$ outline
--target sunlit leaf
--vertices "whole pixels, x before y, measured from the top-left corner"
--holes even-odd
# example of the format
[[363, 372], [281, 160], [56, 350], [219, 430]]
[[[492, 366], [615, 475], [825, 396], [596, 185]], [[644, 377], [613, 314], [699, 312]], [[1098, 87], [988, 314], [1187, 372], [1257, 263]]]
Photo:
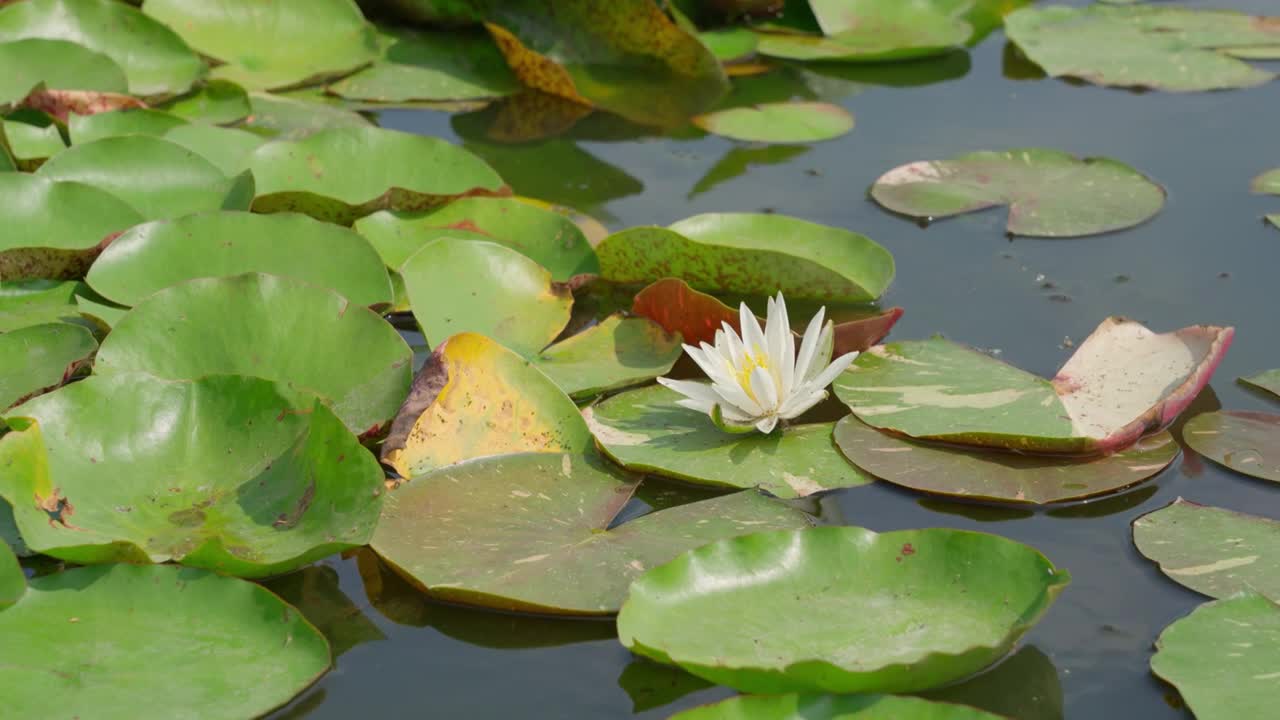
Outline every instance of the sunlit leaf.
[[963, 15], [972, 4], [968, 0], [811, 0], [810, 4], [825, 36], [780, 33], [762, 35], [758, 50], [765, 55], [801, 60], [877, 61], [916, 58], [940, 54], [964, 44], [974, 31]]
[[826, 103], [789, 102], [723, 110], [699, 116], [694, 119], [695, 124], [711, 133], [741, 141], [780, 143], [808, 143], [832, 139], [850, 132], [854, 125], [854, 117], [840, 106]]
[[124, 72], [110, 57], [73, 42], [35, 37], [0, 43], [0, 66], [7, 70], [0, 77], [0, 106], [19, 102], [40, 85], [48, 89], [69, 89], [124, 93], [128, 88]]
[[357, 112], [343, 108], [280, 95], [257, 92], [253, 92], [249, 94], [251, 113], [244, 121], [246, 127], [287, 140], [299, 139], [323, 130], [337, 128], [368, 128], [373, 124], [368, 118]]
[[786, 694], [767, 696], [737, 696], [713, 705], [704, 706], [673, 715], [671, 720], [794, 720], [800, 718], [807, 720], [999, 720], [997, 716], [970, 707], [928, 701], [921, 698], [872, 695]]
[[104, 138], [128, 135], [145, 135], [161, 137], [170, 129], [187, 124], [186, 120], [175, 115], [152, 109], [123, 109], [86, 115], [71, 114], [67, 122], [71, 143], [75, 145], [81, 145]]
[[213, 80], [204, 84], [191, 93], [175, 99], [163, 105], [159, 109], [194, 122], [219, 125], [233, 123], [246, 118], [251, 112], [248, 96], [245, 90], [237, 84], [224, 80]]
[[1240, 411], [1217, 411], [1202, 414], [1192, 418], [1184, 426], [1182, 436], [1188, 447], [1203, 456], [1239, 473], [1274, 482], [1280, 482], [1280, 415]]
[[163, 139], [187, 149], [206, 159], [225, 174], [229, 176], [242, 172], [246, 168], [248, 156], [268, 140], [247, 130], [194, 123], [174, 127], [163, 134]]
[[547, 348], [532, 359], [535, 365], [576, 401], [586, 400], [606, 392], [642, 383], [669, 372], [682, 353], [679, 338], [647, 318], [628, 318], [615, 314], [590, 327]]
[[57, 387], [66, 381], [80, 368], [87, 365], [98, 345], [91, 332], [83, 326], [64, 323], [29, 326], [0, 335], [0, 412], [27, 398]]

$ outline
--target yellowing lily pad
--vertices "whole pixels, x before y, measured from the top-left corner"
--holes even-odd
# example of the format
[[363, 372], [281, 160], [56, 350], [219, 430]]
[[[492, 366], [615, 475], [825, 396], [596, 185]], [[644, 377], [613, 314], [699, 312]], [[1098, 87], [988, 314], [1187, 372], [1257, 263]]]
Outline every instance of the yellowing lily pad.
[[1183, 428], [1182, 436], [1188, 447], [1205, 457], [1236, 472], [1274, 482], [1280, 482], [1280, 419], [1280, 415], [1255, 412], [1233, 411], [1216, 411], [1198, 415], [1190, 419]]
[[709, 132], [736, 140], [775, 143], [808, 143], [832, 139], [850, 132], [854, 126], [854, 117], [841, 106], [818, 102], [788, 102], [724, 109], [693, 118], [696, 125]]

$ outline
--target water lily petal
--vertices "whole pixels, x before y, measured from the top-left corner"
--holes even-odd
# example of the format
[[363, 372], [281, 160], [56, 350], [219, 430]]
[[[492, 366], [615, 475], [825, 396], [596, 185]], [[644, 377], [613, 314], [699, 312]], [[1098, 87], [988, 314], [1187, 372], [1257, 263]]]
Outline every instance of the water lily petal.
[[709, 410], [712, 405], [720, 402], [720, 398], [712, 389], [710, 385], [700, 382], [684, 380], [676, 380], [660, 377], [656, 382], [683, 395], [690, 400], [706, 403]]
[[735, 383], [731, 384], [725, 383], [714, 383], [712, 388], [722, 400], [722, 406], [731, 406], [740, 412], [753, 417], [757, 417], [764, 414], [760, 404], [749, 395], [742, 387]]
[[825, 307], [821, 307], [811, 320], [803, 336], [794, 371], [797, 382], [804, 382], [809, 375], [811, 366], [817, 353], [825, 315]]
[[715, 406], [715, 403], [709, 404], [705, 402], [686, 398], [676, 401], [676, 405], [701, 413], [710, 414]]
[[777, 424], [778, 418], [774, 416], [769, 416], [757, 422], [755, 426], [758, 431], [762, 433], [767, 434], [773, 431]]
[[819, 388], [825, 389], [841, 373], [848, 368], [853, 361], [858, 356], [859, 352], [851, 352], [840, 357], [835, 360], [812, 381], [813, 385]]
[[750, 355], [767, 355], [768, 344], [756, 317], [744, 302], [740, 304], [740, 327], [742, 331], [742, 341]]
[[789, 420], [800, 416], [827, 397], [828, 393], [825, 389], [809, 390], [809, 386], [803, 386], [797, 393], [788, 398], [779, 409], [777, 414], [779, 418]]
[[754, 396], [764, 410], [776, 410], [779, 403], [778, 390], [771, 374], [762, 368], [757, 367], [752, 370], [749, 380]]

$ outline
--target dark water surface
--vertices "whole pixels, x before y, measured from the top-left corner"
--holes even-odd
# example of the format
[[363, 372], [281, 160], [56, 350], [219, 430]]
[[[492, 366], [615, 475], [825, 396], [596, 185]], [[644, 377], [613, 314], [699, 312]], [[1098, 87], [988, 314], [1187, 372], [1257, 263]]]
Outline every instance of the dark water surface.
[[[1212, 384], [1187, 415], [1218, 408], [1279, 411], [1280, 405], [1242, 388], [1233, 379], [1280, 365], [1280, 325], [1277, 320], [1280, 231], [1261, 222], [1263, 212], [1280, 212], [1280, 198], [1250, 195], [1250, 178], [1280, 164], [1280, 81], [1252, 90], [1186, 95], [1127, 92], [1043, 79], [1010, 79], [1029, 70], [1008, 59], [1002, 34], [996, 33], [971, 52], [918, 65], [898, 75], [937, 81], [912, 87], [863, 86], [836, 76], [824, 84], [858, 119], [851, 135], [812, 147], [763, 149], [717, 138], [557, 139], [531, 145], [482, 150], [521, 194], [568, 203], [601, 219], [613, 230], [633, 225], [669, 223], [699, 212], [772, 210], [862, 232], [888, 247], [897, 258], [898, 277], [883, 303], [907, 308], [894, 338], [920, 338], [936, 333], [979, 347], [1000, 349], [1003, 360], [1049, 376], [1070, 354], [1063, 338], [1079, 342], [1108, 314], [1128, 315], [1162, 331], [1197, 323], [1235, 325], [1238, 336]], [[1026, 648], [979, 686], [956, 691], [1021, 718], [1186, 718], [1174, 692], [1147, 671], [1153, 641], [1162, 628], [1206, 600], [1162, 577], [1132, 546], [1129, 523], [1177, 497], [1280, 518], [1280, 493], [1267, 483], [1232, 474], [1187, 452], [1156, 479], [1117, 497], [1040, 512], [993, 509], [922, 498], [883, 483], [831, 494], [811, 505], [824, 522], [866, 526], [879, 531], [934, 526], [985, 530], [1036, 546], [1075, 580], [1023, 644]], [[284, 710], [278, 718], [655, 718], [730, 694], [634, 659], [614, 640], [611, 623], [520, 618], [428, 604], [393, 579], [380, 576], [368, 555], [360, 563], [375, 581], [367, 594], [355, 558], [336, 559], [289, 581], [337, 635], [337, 669]], [[926, 229], [882, 211], [865, 197], [878, 175], [899, 164], [981, 150], [1040, 146], [1119, 159], [1162, 183], [1170, 193], [1166, 209], [1144, 226], [1109, 235], [1069, 240], [1006, 239], [1003, 209], [938, 222]], [[460, 141], [461, 121], [437, 112], [384, 112], [381, 125]], [[1183, 3], [1275, 14], [1275, 0]], [[737, 178], [724, 168], [754, 162]]]

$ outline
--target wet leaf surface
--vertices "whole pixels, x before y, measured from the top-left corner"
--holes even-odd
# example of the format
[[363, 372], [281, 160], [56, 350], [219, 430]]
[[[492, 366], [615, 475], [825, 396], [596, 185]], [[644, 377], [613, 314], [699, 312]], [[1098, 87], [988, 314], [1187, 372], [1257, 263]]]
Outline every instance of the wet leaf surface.
[[31, 326], [0, 334], [0, 412], [29, 397], [56, 388], [68, 380], [80, 367], [87, 367], [98, 345], [91, 332], [83, 326], [64, 323]]
[[1280, 415], [1240, 411], [1217, 411], [1196, 416], [1185, 424], [1182, 436], [1188, 447], [1203, 456], [1234, 471], [1260, 479], [1280, 482], [1280, 444], [1276, 443], [1280, 435]]

